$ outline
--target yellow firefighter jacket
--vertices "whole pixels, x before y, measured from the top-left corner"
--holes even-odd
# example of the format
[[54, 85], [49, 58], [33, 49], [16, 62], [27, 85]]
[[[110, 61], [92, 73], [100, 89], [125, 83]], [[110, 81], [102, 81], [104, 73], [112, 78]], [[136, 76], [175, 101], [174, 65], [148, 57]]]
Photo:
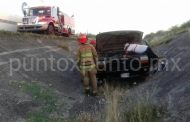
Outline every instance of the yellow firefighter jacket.
[[85, 71], [90, 71], [96, 68], [97, 54], [96, 50], [95, 49], [92, 45], [88, 44], [81, 44], [81, 45], [78, 51], [77, 55], [78, 63], [80, 70]]

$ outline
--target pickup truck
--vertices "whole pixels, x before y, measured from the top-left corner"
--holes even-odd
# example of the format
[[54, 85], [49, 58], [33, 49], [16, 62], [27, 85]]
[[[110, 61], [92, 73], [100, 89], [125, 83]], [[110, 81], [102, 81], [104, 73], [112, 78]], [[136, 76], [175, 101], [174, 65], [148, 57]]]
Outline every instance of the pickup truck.
[[126, 55], [124, 48], [125, 43], [132, 43], [141, 44], [142, 40], [143, 32], [139, 31], [113, 31], [111, 32], [106, 32], [98, 34], [96, 37], [97, 44], [96, 47], [98, 55], [97, 69], [97, 76], [98, 82], [107, 81], [117, 80], [121, 80], [134, 77], [146, 77], [149, 75], [150, 69], [150, 64], [148, 56], [143, 54], [144, 55]]

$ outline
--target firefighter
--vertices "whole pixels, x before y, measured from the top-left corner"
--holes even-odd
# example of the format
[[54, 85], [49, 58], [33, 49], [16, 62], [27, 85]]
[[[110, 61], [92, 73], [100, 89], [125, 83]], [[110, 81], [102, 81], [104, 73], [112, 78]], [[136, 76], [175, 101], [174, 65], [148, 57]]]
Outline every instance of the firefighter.
[[[97, 82], [96, 75], [97, 71], [96, 67], [97, 57], [97, 53], [95, 49], [92, 45], [87, 43], [88, 39], [86, 35], [82, 34], [80, 34], [78, 40], [80, 44], [80, 46], [77, 54], [78, 62], [79, 67], [82, 78], [83, 83], [85, 91], [85, 94], [89, 95], [90, 93], [95, 96], [97, 95]], [[92, 92], [91, 92], [90, 85], [91, 83], [92, 87]]]
[[96, 40], [93, 40], [89, 43], [94, 46], [95, 50], [96, 48]]

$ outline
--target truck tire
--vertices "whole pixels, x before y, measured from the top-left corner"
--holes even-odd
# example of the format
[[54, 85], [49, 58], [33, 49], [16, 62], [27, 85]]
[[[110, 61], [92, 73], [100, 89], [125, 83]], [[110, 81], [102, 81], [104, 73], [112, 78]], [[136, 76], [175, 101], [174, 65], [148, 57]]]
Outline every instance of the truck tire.
[[55, 33], [55, 29], [53, 25], [54, 24], [49, 24], [47, 31], [47, 34], [50, 35], [54, 35]]
[[68, 32], [69, 37], [72, 33], [71, 32], [71, 28], [70, 29], [69, 27]]
[[66, 37], [70, 37], [71, 33], [71, 29], [69, 27], [68, 31], [69, 32], [65, 34]]

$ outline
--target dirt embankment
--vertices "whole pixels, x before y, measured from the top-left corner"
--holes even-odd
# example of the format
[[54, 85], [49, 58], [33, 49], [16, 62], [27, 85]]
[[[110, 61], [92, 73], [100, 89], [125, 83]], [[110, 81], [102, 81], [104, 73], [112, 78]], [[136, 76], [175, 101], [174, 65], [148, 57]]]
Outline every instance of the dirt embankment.
[[[54, 89], [56, 93], [62, 101], [61, 102], [70, 104], [63, 104], [62, 112], [66, 117], [69, 113], [69, 108], [71, 108], [74, 103], [79, 101], [83, 99], [82, 92], [82, 88], [80, 81], [80, 76], [78, 72], [73, 65], [74, 65], [73, 61], [67, 59], [73, 59], [73, 49], [77, 47], [77, 42], [76, 44], [75, 38], [55, 37], [44, 36], [32, 34], [27, 34], [11, 33], [1, 32], [0, 41], [0, 121], [7, 122], [20, 122], [26, 120], [29, 112], [35, 108], [36, 109], [41, 105], [36, 103], [31, 95], [24, 92], [18, 88], [14, 87], [10, 82], [18, 82], [25, 81], [29, 83], [34, 81], [43, 86], [41, 87]], [[71, 70], [72, 66], [74, 68]]]
[[190, 42], [190, 33], [188, 32], [182, 34], [173, 40], [169, 43], [161, 46], [157, 50], [162, 54], [169, 60], [168, 67], [168, 71], [166, 71], [162, 73], [156, 75], [154, 80], [153, 80], [159, 89], [157, 95], [166, 100], [169, 104], [168, 109], [170, 111], [171, 115], [170, 121], [181, 121], [185, 122], [190, 121], [190, 70]]
[[142, 93], [149, 93], [150, 100], [156, 102], [159, 106], [159, 104], [163, 104], [166, 108], [168, 114], [164, 120], [162, 121], [171, 122], [186, 122], [190, 121], [190, 67], [190, 36], [189, 32], [186, 32], [181, 34], [176, 38], [172, 40], [166, 44], [161, 45], [155, 49], [158, 54], [164, 57], [167, 62], [166, 69], [157, 73], [149, 78], [146, 83], [143, 84], [139, 86], [132, 90], [131, 89], [131, 94], [135, 93], [139, 93], [139, 91]]
[[[0, 88], [0, 121], [15, 122], [27, 121], [28, 113], [32, 111], [38, 111], [41, 105], [38, 101], [34, 100], [35, 96], [33, 98], [32, 94], [38, 95], [32, 87], [30, 89], [31, 93], [26, 93], [18, 88], [24, 86], [14, 87], [11, 82], [19, 82], [24, 81], [28, 83], [37, 82], [40, 86], [40, 87], [53, 89], [59, 98], [58, 102], [60, 106], [59, 112], [65, 115], [63, 117], [73, 116], [84, 111], [88, 112], [89, 110], [98, 114], [100, 109], [103, 105], [100, 100], [90, 97], [85, 97], [82, 92], [82, 86], [80, 82], [80, 74], [73, 65], [74, 51], [76, 49], [77, 45], [74, 38], [52, 37], [45, 36], [43, 37], [34, 35], [8, 34], [6, 33], [0, 36]], [[129, 90], [128, 94], [132, 96], [135, 93], [142, 92], [147, 93], [145, 92], [151, 93], [150, 98], [157, 103], [166, 105], [168, 114], [164, 121], [171, 122], [186, 122], [190, 121], [190, 103], [189, 105], [190, 97], [190, 54], [190, 42], [189, 33], [183, 33], [178, 37], [171, 41], [156, 48], [156, 52], [164, 57], [168, 60], [167, 71], [161, 71], [149, 77], [145, 83], [141, 84], [133, 89]], [[50, 116], [59, 116], [54, 112], [50, 112]], [[69, 66], [67, 70], [64, 70], [65, 66]], [[59, 45], [63, 45], [61, 49]], [[53, 58], [53, 62], [49, 59]], [[71, 59], [67, 63], [67, 59]], [[30, 68], [34, 66], [34, 70]]]

